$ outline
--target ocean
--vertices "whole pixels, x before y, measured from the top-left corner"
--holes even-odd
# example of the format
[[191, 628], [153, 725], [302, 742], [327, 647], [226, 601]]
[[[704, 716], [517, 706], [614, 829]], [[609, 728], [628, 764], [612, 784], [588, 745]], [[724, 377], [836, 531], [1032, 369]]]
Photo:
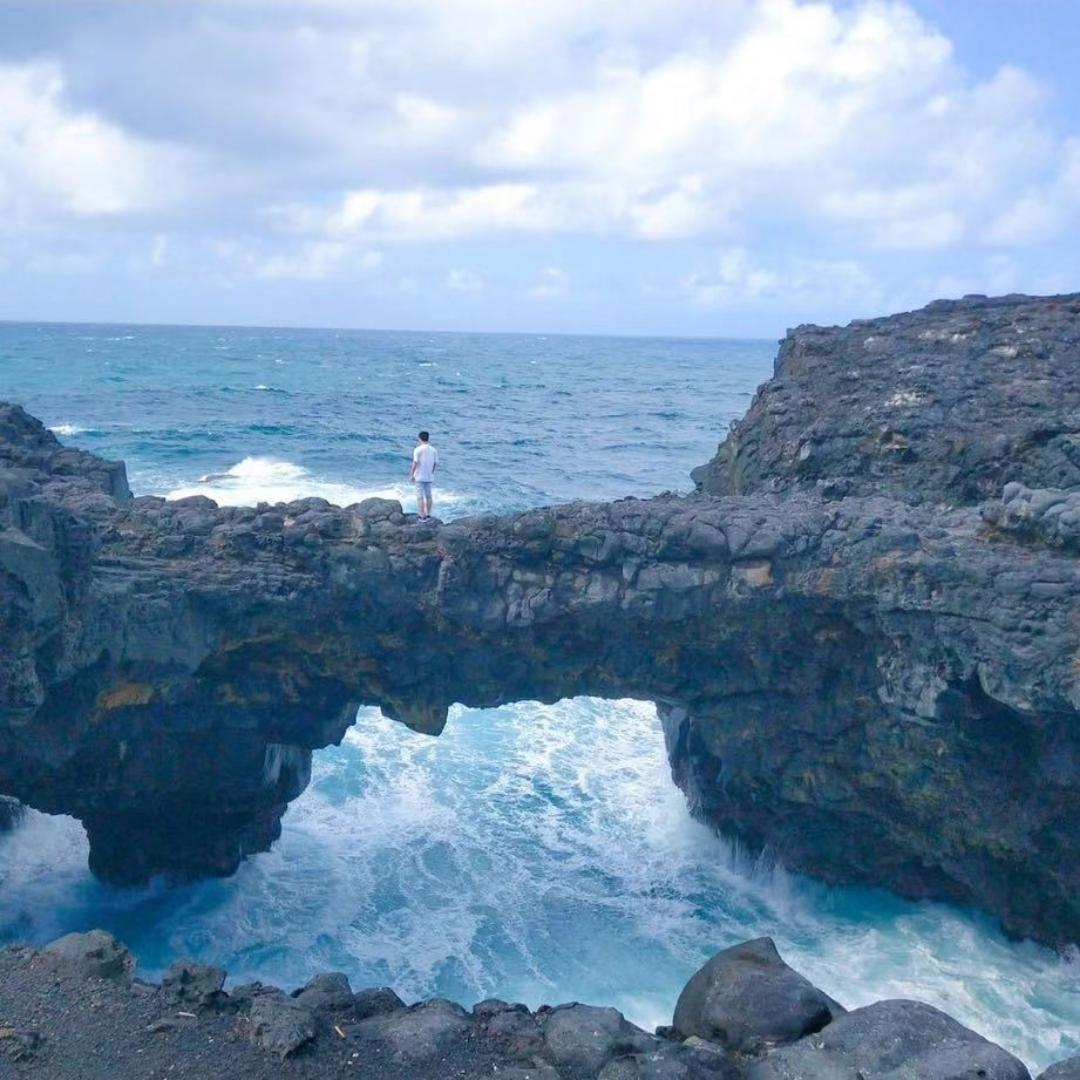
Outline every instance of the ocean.
[[[939, 1006], [1037, 1068], [1080, 1051], [1080, 957], [1006, 939], [989, 918], [954, 906], [904, 902], [878, 889], [829, 888], [753, 859], [691, 818], [670, 777], [655, 709], [648, 702], [572, 699], [551, 706], [528, 702], [491, 710], [455, 708], [440, 739], [416, 735], [365, 707], [341, 745], [316, 753], [312, 785], [288, 810], [280, 843], [226, 880], [120, 890], [95, 881], [86, 869], [86, 839], [77, 821], [34, 813], [15, 832], [0, 837], [0, 941], [42, 943], [67, 931], [104, 926], [131, 945], [149, 978], [181, 956], [221, 964], [235, 979], [298, 985], [319, 970], [344, 970], [355, 986], [392, 984], [406, 999], [439, 994], [467, 1004], [494, 995], [535, 1005], [571, 1000], [615, 1005], [645, 1028], [667, 1022], [684, 981], [714, 950], [768, 933], [791, 964], [850, 1008], [886, 997], [914, 997]], [[688, 469], [705, 461], [771, 369], [775, 342], [278, 329], [0, 324], [0, 398], [21, 402], [67, 442], [127, 462], [133, 491], [174, 497], [199, 493], [233, 505], [320, 495], [342, 504], [379, 494], [415, 507], [406, 476], [416, 433], [427, 427], [441, 455], [435, 511], [443, 519], [561, 502], [689, 490]]]

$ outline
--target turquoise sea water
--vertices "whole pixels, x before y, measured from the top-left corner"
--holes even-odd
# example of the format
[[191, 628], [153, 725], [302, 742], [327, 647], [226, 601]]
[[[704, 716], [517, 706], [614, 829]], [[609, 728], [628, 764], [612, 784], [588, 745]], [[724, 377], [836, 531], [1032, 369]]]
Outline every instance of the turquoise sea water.
[[[1037, 1067], [1080, 1051], [1080, 960], [1005, 939], [987, 918], [944, 905], [905, 903], [877, 890], [830, 889], [751, 861], [690, 817], [669, 776], [655, 709], [645, 702], [574, 699], [550, 707], [528, 702], [496, 710], [454, 709], [446, 734], [431, 741], [364, 709], [342, 745], [317, 754], [313, 784], [286, 814], [283, 837], [272, 852], [251, 859], [230, 879], [174, 888], [112, 889], [87, 874], [85, 838], [77, 821], [35, 814], [0, 842], [0, 940], [44, 941], [68, 930], [105, 926], [131, 944], [148, 976], [182, 955], [222, 963], [237, 978], [297, 984], [318, 970], [343, 969], [357, 986], [389, 982], [408, 998], [439, 993], [468, 1003], [493, 994], [534, 1004], [574, 999], [616, 1005], [645, 1027], [668, 1021], [681, 984], [713, 950], [750, 936], [771, 933], [788, 960], [849, 1007], [892, 995], [935, 1003]], [[415, 430], [428, 426], [442, 457], [436, 512], [443, 516], [688, 488], [688, 468], [705, 460], [771, 368], [773, 343], [372, 332], [0, 325], [0, 397], [21, 401], [67, 441], [127, 462], [136, 493], [203, 494], [234, 504], [317, 494], [346, 503], [376, 492], [412, 501], [405, 479]]]

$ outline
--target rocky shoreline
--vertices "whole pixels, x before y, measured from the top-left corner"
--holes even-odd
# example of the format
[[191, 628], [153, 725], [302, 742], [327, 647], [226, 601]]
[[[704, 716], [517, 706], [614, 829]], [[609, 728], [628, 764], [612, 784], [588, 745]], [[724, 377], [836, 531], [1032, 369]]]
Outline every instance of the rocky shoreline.
[[[388, 987], [354, 991], [342, 973], [321, 974], [291, 993], [257, 983], [225, 988], [227, 974], [219, 968], [179, 962], [156, 985], [134, 978], [135, 961], [127, 949], [101, 930], [64, 937], [40, 950], [14, 946], [0, 951], [0, 1076], [16, 1078], [143, 1080], [180, 1074], [194, 1080], [342, 1076], [419, 1080], [795, 1080], [1031, 1080], [1021, 1061], [931, 1006], [904, 1000], [884, 1001], [849, 1012], [785, 964], [767, 937], [718, 952], [688, 983], [675, 1006], [672, 1025], [651, 1034], [631, 1024], [614, 1009], [574, 1003], [530, 1010], [519, 1004], [487, 999], [469, 1010], [440, 998], [407, 1005]], [[1039, 1080], [1078, 1080], [1080, 1057], [1045, 1070]]]

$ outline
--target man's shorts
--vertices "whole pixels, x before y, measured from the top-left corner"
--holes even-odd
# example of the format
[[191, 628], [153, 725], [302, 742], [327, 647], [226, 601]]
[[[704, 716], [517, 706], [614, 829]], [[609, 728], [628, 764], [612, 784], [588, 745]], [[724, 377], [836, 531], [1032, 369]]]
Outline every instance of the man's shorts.
[[416, 481], [417, 497], [426, 501], [430, 501], [432, 497], [432, 491], [433, 483], [430, 481]]

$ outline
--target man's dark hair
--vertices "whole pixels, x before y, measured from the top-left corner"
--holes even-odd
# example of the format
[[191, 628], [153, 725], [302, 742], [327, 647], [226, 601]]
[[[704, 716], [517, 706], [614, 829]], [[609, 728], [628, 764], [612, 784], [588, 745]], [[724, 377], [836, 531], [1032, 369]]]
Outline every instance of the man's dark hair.
[[420, 432], [418, 437], [420, 441], [424, 442], [428, 442], [430, 437], [428, 432], [426, 430]]

